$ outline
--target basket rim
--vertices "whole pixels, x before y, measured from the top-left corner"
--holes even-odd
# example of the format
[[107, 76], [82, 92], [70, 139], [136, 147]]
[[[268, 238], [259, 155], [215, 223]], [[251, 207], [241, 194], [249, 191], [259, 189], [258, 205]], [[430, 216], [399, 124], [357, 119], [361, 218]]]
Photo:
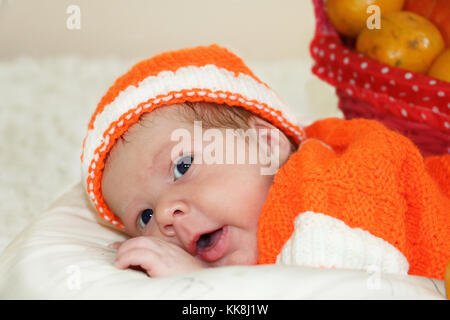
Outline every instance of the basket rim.
[[[315, 63], [311, 70], [316, 76], [342, 91], [352, 91], [361, 101], [372, 102], [377, 99], [391, 106], [400, 103], [407, 114], [413, 114], [419, 111], [423, 114], [412, 118], [417, 122], [424, 123], [450, 135], [450, 83], [426, 75], [392, 66], [386, 64], [367, 57], [344, 45], [336, 30], [332, 26], [326, 14], [323, 0], [313, 0], [316, 21], [315, 35], [310, 44], [310, 53]], [[339, 70], [343, 73], [355, 73], [369, 84], [369, 89], [349, 79], [339, 81]], [[395, 92], [402, 96], [393, 96], [386, 90], [384, 91], [370, 84], [376, 81], [386, 83], [382, 87], [394, 90], [386, 84], [392, 81], [396, 82]], [[423, 92], [428, 92], [429, 96], [422, 96]], [[399, 112], [392, 112], [398, 116]], [[373, 71], [378, 69], [378, 73]]]

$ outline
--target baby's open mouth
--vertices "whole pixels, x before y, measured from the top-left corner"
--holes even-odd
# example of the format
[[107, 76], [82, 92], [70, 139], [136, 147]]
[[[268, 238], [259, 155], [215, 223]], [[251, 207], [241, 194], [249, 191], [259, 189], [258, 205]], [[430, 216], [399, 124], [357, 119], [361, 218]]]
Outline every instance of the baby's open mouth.
[[192, 251], [195, 251], [195, 255], [202, 260], [208, 262], [214, 262], [220, 259], [224, 256], [227, 251], [228, 241], [229, 236], [228, 233], [228, 226], [226, 225], [220, 228], [210, 232], [205, 232], [204, 234], [200, 235], [193, 245], [196, 248]]
[[218, 229], [212, 232], [201, 235], [199, 239], [198, 239], [196, 243], [197, 249], [199, 251], [204, 251], [209, 249], [210, 248], [214, 247], [221, 235], [223, 230], [223, 228]]

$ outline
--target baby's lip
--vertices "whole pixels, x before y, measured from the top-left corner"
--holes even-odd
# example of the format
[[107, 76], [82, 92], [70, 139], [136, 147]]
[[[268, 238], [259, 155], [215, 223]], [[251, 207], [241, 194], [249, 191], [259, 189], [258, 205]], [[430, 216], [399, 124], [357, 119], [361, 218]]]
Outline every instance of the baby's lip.
[[211, 233], [218, 230], [222, 229], [224, 227], [218, 227], [216, 228], [199, 232], [194, 235], [189, 242], [189, 243], [186, 248], [189, 253], [194, 256], [196, 256], [198, 252], [197, 246], [197, 242], [202, 235]]
[[226, 225], [220, 228], [213, 231], [219, 231], [216, 234], [216, 239], [213, 244], [205, 248], [198, 250], [197, 255], [199, 258], [207, 262], [215, 262], [223, 257], [227, 249], [228, 229]]
[[191, 239], [188, 246], [186, 248], [189, 253], [194, 256], [197, 254], [197, 248], [196, 243], [199, 238], [200, 238], [201, 234], [198, 234], [194, 236], [195, 237]]

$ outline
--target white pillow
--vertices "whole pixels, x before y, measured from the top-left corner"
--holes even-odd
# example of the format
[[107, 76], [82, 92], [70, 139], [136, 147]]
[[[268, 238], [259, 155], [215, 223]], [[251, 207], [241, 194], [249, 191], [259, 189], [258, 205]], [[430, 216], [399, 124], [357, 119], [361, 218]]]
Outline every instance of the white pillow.
[[112, 242], [126, 239], [126, 235], [114, 229], [100, 219], [91, 207], [82, 189], [81, 184], [77, 184], [69, 188], [47, 211], [33, 221], [4, 251], [0, 257], [0, 298], [5, 299], [435, 299], [445, 299], [444, 282], [415, 276], [400, 276], [345, 270], [314, 269], [305, 267], [268, 265], [264, 266], [240, 266], [216, 268], [172, 277], [152, 279], [142, 272], [131, 270], [118, 270], [112, 264], [116, 253], [106, 246]]

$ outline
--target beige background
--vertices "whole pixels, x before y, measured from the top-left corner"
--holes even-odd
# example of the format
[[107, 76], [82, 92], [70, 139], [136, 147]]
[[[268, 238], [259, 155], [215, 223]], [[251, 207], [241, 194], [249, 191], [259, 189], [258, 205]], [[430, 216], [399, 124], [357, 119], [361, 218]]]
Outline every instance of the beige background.
[[[314, 20], [311, 0], [121, 0], [0, 0], [0, 59], [6, 59], [21, 55], [40, 57], [65, 54], [78, 54], [91, 57], [103, 57], [107, 55], [122, 57], [147, 57], [162, 51], [216, 42], [249, 59], [267, 60], [309, 57], [308, 47], [313, 34]], [[80, 30], [69, 30], [65, 24], [71, 14], [65, 13], [70, 5], [78, 5], [81, 13]]]

